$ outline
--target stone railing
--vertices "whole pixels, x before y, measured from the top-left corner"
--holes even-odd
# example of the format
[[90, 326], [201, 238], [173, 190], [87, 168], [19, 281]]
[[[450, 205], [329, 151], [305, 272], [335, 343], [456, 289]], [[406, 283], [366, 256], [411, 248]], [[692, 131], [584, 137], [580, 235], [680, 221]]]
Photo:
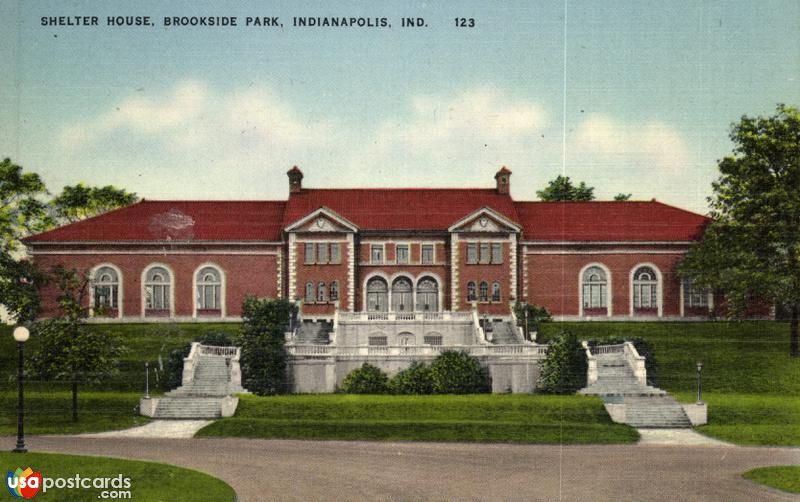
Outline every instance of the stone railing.
[[386, 321], [388, 322], [407, 321], [456, 321], [469, 322], [471, 319], [471, 313], [442, 311], [443, 312], [342, 312], [338, 313], [338, 323]]
[[286, 347], [290, 356], [312, 356], [322, 357], [345, 356], [436, 356], [444, 351], [453, 350], [464, 351], [474, 356], [545, 356], [547, 351], [547, 345], [467, 345], [433, 346], [429, 345], [409, 346], [343, 346], [321, 345], [290, 345]]
[[[625, 344], [619, 344], [615, 345], [604, 345], [594, 346], [590, 347], [591, 354], [595, 355], [602, 354], [612, 354], [617, 353], [622, 354], [625, 350]], [[582, 343], [587, 343], [586, 341]]]
[[182, 385], [188, 385], [193, 381], [195, 369], [200, 353], [200, 348], [201, 344], [198, 342], [192, 342], [190, 352], [188, 356], [184, 358], [182, 378]]
[[624, 352], [627, 362], [640, 384], [646, 385], [647, 376], [646, 373], [646, 358], [638, 354], [638, 352], [632, 342], [624, 342]]
[[594, 383], [598, 380], [598, 372], [597, 361], [592, 352], [592, 350], [598, 347], [590, 347], [587, 341], [583, 340], [581, 344], [585, 351], [587, 362], [587, 385], [590, 385]]
[[238, 357], [240, 351], [240, 347], [230, 346], [214, 346], [200, 345], [200, 355], [208, 355], [228, 357]]
[[490, 340], [487, 335], [486, 331], [484, 329], [481, 325], [477, 306], [477, 302], [472, 302], [471, 310], [469, 314], [472, 322], [473, 328], [474, 339], [481, 344], [489, 344]]

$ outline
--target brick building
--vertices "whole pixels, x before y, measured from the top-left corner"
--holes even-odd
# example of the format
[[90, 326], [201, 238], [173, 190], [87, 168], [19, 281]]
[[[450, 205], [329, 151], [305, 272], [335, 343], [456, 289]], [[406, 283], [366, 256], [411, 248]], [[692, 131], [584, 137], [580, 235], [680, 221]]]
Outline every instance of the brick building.
[[[60, 264], [90, 271], [94, 283], [90, 300], [98, 315], [109, 321], [192, 320], [237, 320], [246, 294], [300, 300], [304, 319], [331, 320], [336, 312], [381, 312], [406, 314], [418, 312], [469, 312], [475, 305], [480, 316], [507, 317], [514, 300], [547, 306], [558, 319], [670, 319], [707, 316], [714, 299], [677, 278], [676, 266], [692, 241], [700, 237], [708, 218], [658, 202], [533, 202], [513, 200], [509, 193], [511, 172], [504, 167], [495, 174], [495, 188], [453, 189], [316, 189], [303, 187], [303, 173], [295, 167], [288, 172], [290, 191], [287, 201], [146, 201], [28, 238], [26, 242], [36, 262], [44, 269]], [[54, 290], [45, 291], [45, 316], [56, 308]]]

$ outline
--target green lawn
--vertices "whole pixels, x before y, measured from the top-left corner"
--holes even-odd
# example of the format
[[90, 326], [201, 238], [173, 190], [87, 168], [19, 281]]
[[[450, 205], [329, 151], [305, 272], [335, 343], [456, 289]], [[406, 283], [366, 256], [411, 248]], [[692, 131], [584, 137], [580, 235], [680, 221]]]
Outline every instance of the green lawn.
[[800, 396], [800, 358], [789, 358], [789, 323], [757, 321], [739, 322], [688, 323], [682, 322], [613, 323], [607, 322], [564, 323], [551, 323], [543, 325], [542, 334], [544, 339], [565, 328], [575, 333], [582, 339], [642, 336], [649, 341], [655, 350], [658, 367], [658, 385], [671, 392], [693, 392], [696, 388], [696, 361], [703, 361], [702, 382], [704, 391], [721, 393], [762, 394], [792, 396]]
[[696, 398], [696, 360], [704, 362], [702, 374], [703, 399], [709, 405], [709, 424], [696, 429], [704, 434], [739, 444], [800, 446], [800, 358], [789, 358], [789, 328], [787, 323], [760, 322], [669, 323], [547, 323], [542, 331], [545, 338], [563, 329], [569, 329], [585, 339], [640, 336], [648, 340], [655, 350], [658, 367], [658, 385], [674, 394], [682, 402], [693, 402]]
[[767, 467], [754, 469], [743, 474], [743, 478], [781, 490], [793, 493], [800, 493], [800, 466], [776, 466], [774, 467]]
[[638, 440], [638, 433], [628, 426], [612, 423], [598, 398], [578, 396], [515, 395], [373, 396], [334, 394], [267, 397], [242, 396], [235, 417], [219, 420], [199, 431], [198, 436], [231, 436], [269, 438], [435, 441], [471, 441], [537, 443], [630, 443]]
[[[114, 478], [121, 474], [130, 479], [130, 489], [119, 488], [124, 491], [130, 490], [130, 496], [115, 497], [142, 501], [152, 501], [189, 502], [197, 500], [198, 494], [202, 494], [203, 500], [224, 501], [236, 501], [235, 491], [226, 483], [212, 476], [193, 470], [157, 463], [96, 457], [38, 453], [19, 454], [7, 452], [0, 452], [0, 462], [9, 470], [31, 467], [35, 471], [39, 471], [44, 478], [74, 478], [77, 473], [82, 478], [94, 478], [101, 477]], [[50, 488], [45, 492], [43, 486], [35, 496], [36, 500], [96, 501], [102, 497], [104, 489], [61, 488]], [[109, 490], [116, 490], [112, 486]]]
[[[158, 392], [160, 375], [159, 370], [159, 357], [165, 365], [169, 354], [174, 349], [179, 348], [207, 331], [224, 331], [236, 335], [241, 327], [239, 323], [183, 323], [181, 324], [126, 324], [88, 325], [88, 329], [101, 331], [118, 333], [128, 351], [120, 360], [117, 374], [98, 383], [85, 385], [83, 389], [103, 391], [109, 390], [123, 392], [144, 392], [145, 378], [144, 362], [151, 362], [151, 391]], [[16, 345], [11, 335], [11, 327], [0, 325], [0, 390], [15, 390], [17, 357]], [[33, 389], [48, 390], [65, 390], [66, 386], [49, 382], [38, 383], [32, 380], [28, 385]], [[26, 343], [26, 353], [31, 354], [40, 349], [35, 336], [31, 336], [30, 340]]]
[[[71, 393], [60, 391], [47, 393], [35, 392], [27, 392], [25, 398], [26, 413], [25, 420], [25, 434], [60, 434], [90, 432], [128, 428], [147, 423], [149, 419], [138, 415], [136, 408], [141, 394], [135, 393], [97, 392], [79, 392], [79, 422], [73, 422], [71, 418]], [[0, 392], [0, 435], [17, 433], [17, 394], [13, 392]]]

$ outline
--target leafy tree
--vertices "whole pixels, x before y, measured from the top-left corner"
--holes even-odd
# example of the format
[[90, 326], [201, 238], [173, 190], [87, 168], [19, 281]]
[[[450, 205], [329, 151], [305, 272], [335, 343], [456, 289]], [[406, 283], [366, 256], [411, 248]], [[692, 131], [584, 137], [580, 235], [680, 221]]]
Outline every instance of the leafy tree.
[[562, 332], [554, 337], [548, 344], [547, 356], [542, 362], [539, 383], [540, 390], [547, 393], [564, 394], [571, 394], [586, 386], [587, 378], [587, 363], [584, 349], [575, 334], [567, 332]]
[[552, 315], [546, 307], [532, 304], [516, 302], [514, 306], [514, 312], [517, 319], [517, 325], [523, 328], [529, 338], [531, 333], [537, 333], [542, 323], [548, 322], [552, 321]]
[[712, 220], [702, 239], [691, 247], [681, 265], [681, 274], [692, 279], [696, 285], [724, 292], [728, 309], [734, 314], [741, 314], [754, 297], [770, 302], [786, 303], [791, 313], [790, 332], [790, 355], [798, 357], [798, 312], [800, 308], [800, 113], [798, 109], [780, 104], [773, 116], [744, 117], [732, 126], [730, 137], [735, 146], [732, 154], [719, 162], [720, 177], [712, 184], [715, 195], [709, 198]]
[[482, 367], [477, 359], [466, 352], [449, 350], [441, 353], [431, 364], [430, 370], [433, 392], [440, 394], [467, 394], [488, 392], [491, 386], [488, 372]]
[[350, 372], [343, 380], [341, 390], [346, 393], [357, 394], [385, 394], [389, 392], [389, 384], [387, 375], [380, 369], [375, 366], [365, 362], [361, 367]]
[[39, 288], [47, 282], [47, 277], [30, 261], [25, 259], [15, 260], [10, 253], [0, 252], [0, 297], [0, 301], [10, 316], [16, 323], [25, 324], [32, 322], [39, 314], [41, 306]]
[[426, 395], [433, 393], [433, 385], [430, 368], [421, 362], [414, 361], [409, 367], [397, 373], [389, 382], [389, 386], [392, 393], [399, 394]]
[[0, 251], [7, 253], [18, 249], [21, 238], [32, 233], [43, 231], [53, 223], [48, 217], [45, 204], [39, 199], [47, 193], [44, 183], [37, 173], [24, 173], [22, 167], [13, 163], [9, 158], [5, 158], [0, 164]]
[[72, 421], [78, 421], [78, 383], [99, 382], [116, 372], [118, 359], [125, 351], [117, 335], [86, 329], [85, 321], [88, 316], [87, 297], [89, 280], [88, 275], [56, 266], [53, 272], [60, 293], [58, 301], [62, 316], [34, 324], [34, 331], [38, 341], [39, 350], [29, 360], [32, 372], [41, 378], [48, 379], [70, 381], [72, 389]]
[[614, 196], [614, 201], [627, 201], [631, 199], [632, 195], [633, 194], [627, 193], [629, 194], [622, 193], [618, 193], [618, 194]]
[[241, 363], [244, 388], [258, 395], [274, 395], [288, 392], [287, 365], [288, 357], [285, 347], [285, 333], [290, 320], [296, 311], [296, 305], [292, 302], [285, 300], [260, 299], [248, 295], [243, 304], [243, 324], [241, 340]]
[[595, 199], [594, 194], [594, 187], [589, 187], [583, 181], [575, 187], [569, 177], [559, 175], [553, 180], [551, 180], [545, 188], [536, 192], [538, 197], [543, 201], [590, 201]]
[[95, 216], [114, 209], [132, 204], [139, 200], [135, 193], [130, 193], [123, 189], [109, 185], [102, 187], [92, 187], [80, 183], [73, 186], [65, 186], [60, 194], [53, 199], [50, 204], [55, 219], [60, 223], [71, 223]]

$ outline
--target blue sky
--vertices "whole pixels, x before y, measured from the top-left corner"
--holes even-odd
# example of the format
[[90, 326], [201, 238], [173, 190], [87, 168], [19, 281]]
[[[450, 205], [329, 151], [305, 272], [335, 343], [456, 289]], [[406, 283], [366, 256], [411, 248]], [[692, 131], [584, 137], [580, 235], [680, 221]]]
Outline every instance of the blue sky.
[[[52, 191], [77, 182], [120, 185], [148, 198], [270, 199], [286, 197], [286, 169], [300, 164], [309, 186], [492, 186], [494, 172], [503, 164], [513, 169], [512, 192], [517, 199], [532, 199], [547, 180], [562, 172], [595, 186], [601, 199], [622, 191], [640, 199], [655, 198], [704, 213], [718, 159], [729, 153], [728, 126], [743, 114], [770, 114], [778, 102], [800, 105], [800, 2], [561, 1], [513, 2], [230, 2], [136, 2], [3, 2], [0, 7], [0, 153], [41, 174]], [[281, 17], [283, 29], [239, 26], [235, 28], [163, 28], [160, 18], [176, 15], [221, 15]], [[388, 18], [392, 29], [291, 28], [292, 16], [359, 16]], [[41, 27], [40, 16], [98, 15], [101, 27]], [[151, 15], [156, 27], [105, 28], [107, 15]], [[400, 29], [401, 16], [425, 17], [427, 28]], [[475, 17], [475, 29], [455, 29], [453, 17]]]

